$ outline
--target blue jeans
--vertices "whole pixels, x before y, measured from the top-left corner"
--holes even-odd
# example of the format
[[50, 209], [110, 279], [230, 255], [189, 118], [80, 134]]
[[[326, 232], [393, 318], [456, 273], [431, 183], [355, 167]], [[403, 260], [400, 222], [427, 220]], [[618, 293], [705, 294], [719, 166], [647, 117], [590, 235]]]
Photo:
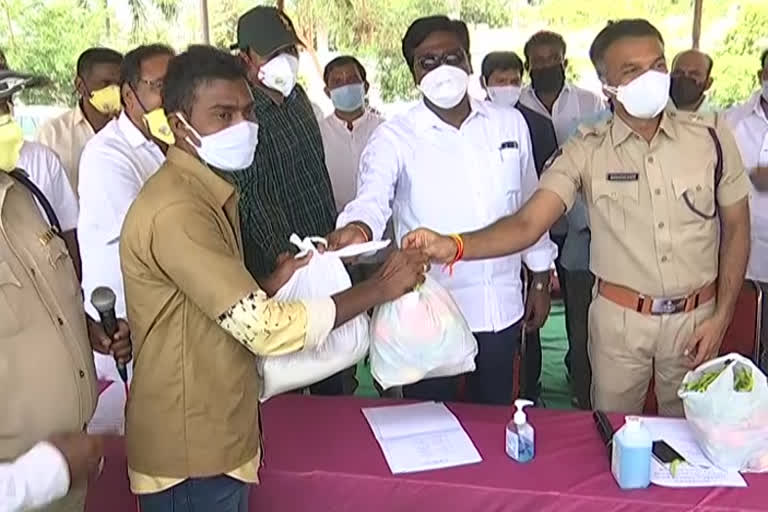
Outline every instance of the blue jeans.
[[207, 478], [191, 478], [167, 490], [153, 494], [139, 495], [140, 512], [248, 512], [249, 485], [224, 475]]
[[[520, 346], [522, 327], [522, 320], [499, 332], [477, 332], [473, 334], [477, 340], [479, 350], [475, 360], [477, 370], [466, 375], [466, 400], [473, 403], [497, 405], [509, 405], [512, 401], [514, 385], [514, 358]], [[456, 401], [459, 376], [428, 379], [403, 387], [403, 396], [410, 399], [444, 401]]]

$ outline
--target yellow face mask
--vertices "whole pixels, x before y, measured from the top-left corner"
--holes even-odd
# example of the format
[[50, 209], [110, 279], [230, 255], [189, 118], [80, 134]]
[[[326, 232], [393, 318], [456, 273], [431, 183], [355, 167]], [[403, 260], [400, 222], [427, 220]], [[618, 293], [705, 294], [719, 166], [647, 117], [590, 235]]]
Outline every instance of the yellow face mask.
[[0, 116], [0, 170], [7, 172], [14, 170], [19, 158], [21, 148], [23, 144], [23, 132], [19, 124], [11, 116], [7, 114]]
[[121, 111], [121, 100], [120, 87], [117, 85], [111, 85], [104, 88], [92, 92], [89, 101], [94, 107], [99, 112], [106, 115], [113, 115]]
[[175, 138], [170, 128], [165, 111], [161, 106], [143, 115], [143, 117], [151, 135], [156, 139], [172, 146], [175, 142]]

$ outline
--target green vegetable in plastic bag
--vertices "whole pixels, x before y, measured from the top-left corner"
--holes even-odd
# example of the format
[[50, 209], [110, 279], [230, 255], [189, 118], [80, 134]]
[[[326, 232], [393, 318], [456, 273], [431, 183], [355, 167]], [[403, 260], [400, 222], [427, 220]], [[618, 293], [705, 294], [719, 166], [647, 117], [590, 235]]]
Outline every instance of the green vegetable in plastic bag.
[[741, 366], [734, 369], [734, 389], [738, 392], [752, 392], [754, 385], [754, 381], [753, 374], [750, 368]]
[[[697, 376], [697, 378], [686, 383], [684, 389], [686, 391], [701, 392], [705, 392], [709, 387], [721, 374], [729, 363], [728, 361], [725, 366], [716, 370], [703, 372]], [[745, 366], [738, 365], [734, 369], [734, 390], [738, 392], [752, 392], [754, 385], [754, 378], [751, 369]]]
[[721, 368], [717, 370], [703, 372], [698, 375], [696, 379], [690, 381], [685, 384], [685, 391], [704, 392], [708, 389], [711, 384], [716, 380], [719, 375], [723, 372], [724, 368]]

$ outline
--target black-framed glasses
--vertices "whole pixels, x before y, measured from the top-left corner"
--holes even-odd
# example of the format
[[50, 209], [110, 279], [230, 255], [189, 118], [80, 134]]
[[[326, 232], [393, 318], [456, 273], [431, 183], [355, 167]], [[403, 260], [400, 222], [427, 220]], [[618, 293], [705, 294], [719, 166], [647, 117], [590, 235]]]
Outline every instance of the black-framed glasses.
[[425, 71], [431, 71], [444, 64], [456, 67], [460, 66], [466, 62], [466, 53], [461, 49], [454, 51], [445, 53], [440, 55], [432, 54], [427, 54], [420, 56], [416, 59], [417, 64]]

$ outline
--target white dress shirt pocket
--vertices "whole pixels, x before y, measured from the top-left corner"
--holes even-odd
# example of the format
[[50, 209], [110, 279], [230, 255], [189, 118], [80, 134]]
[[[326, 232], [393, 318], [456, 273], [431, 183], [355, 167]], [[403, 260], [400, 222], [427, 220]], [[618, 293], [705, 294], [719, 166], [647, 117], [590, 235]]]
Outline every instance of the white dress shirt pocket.
[[505, 214], [513, 213], [519, 207], [522, 182], [520, 158], [520, 151], [518, 147], [508, 148], [500, 149], [491, 155], [490, 161], [495, 164], [496, 169], [493, 169], [495, 180], [495, 184], [498, 188], [495, 192], [495, 196], [502, 198], [501, 192], [503, 192], [504, 205], [499, 205], [502, 207]]

